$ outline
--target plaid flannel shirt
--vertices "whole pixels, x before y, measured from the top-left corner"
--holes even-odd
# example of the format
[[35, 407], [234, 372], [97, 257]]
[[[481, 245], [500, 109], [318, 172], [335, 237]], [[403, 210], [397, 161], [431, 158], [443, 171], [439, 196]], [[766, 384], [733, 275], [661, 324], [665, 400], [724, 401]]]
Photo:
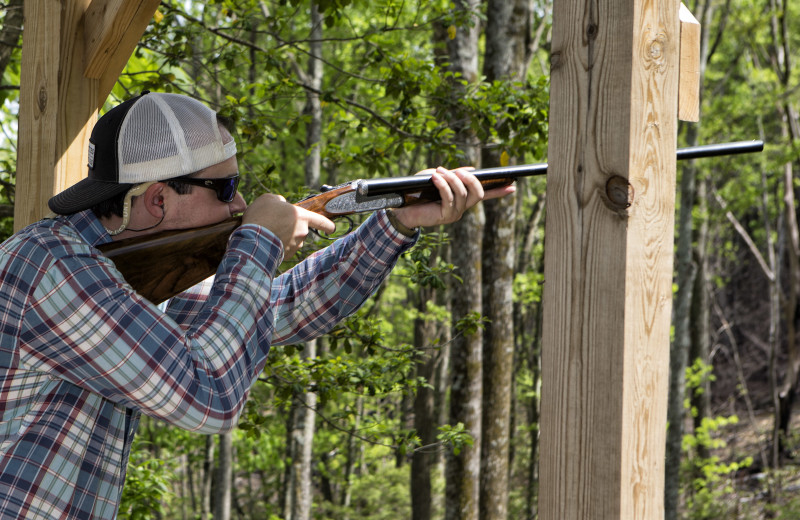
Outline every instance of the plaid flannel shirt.
[[272, 280], [282, 258], [282, 246], [276, 237], [260, 226], [244, 225], [233, 233], [222, 263], [214, 279], [171, 300], [165, 313], [134, 292], [111, 263], [93, 247], [111, 239], [89, 210], [67, 217], [40, 221], [17, 233], [0, 246], [0, 517], [5, 518], [114, 518], [118, 508], [130, 448], [141, 412], [187, 429], [211, 434], [234, 428], [251, 386], [262, 370], [271, 344], [295, 343], [317, 337], [358, 309], [389, 273], [400, 254], [414, 242], [394, 230], [383, 212], [376, 213], [357, 230]]

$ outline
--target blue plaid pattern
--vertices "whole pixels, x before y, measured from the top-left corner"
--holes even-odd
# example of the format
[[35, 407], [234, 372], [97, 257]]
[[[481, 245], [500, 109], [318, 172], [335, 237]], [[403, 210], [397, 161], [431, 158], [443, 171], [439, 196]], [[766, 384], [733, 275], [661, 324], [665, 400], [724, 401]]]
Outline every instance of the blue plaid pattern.
[[283, 256], [281, 243], [266, 229], [248, 224], [234, 231], [217, 276], [170, 300], [165, 313], [133, 291], [115, 268], [94, 246], [111, 240], [96, 218], [89, 211], [34, 223], [0, 245], [0, 517], [5, 518], [112, 518], [116, 515], [130, 449], [141, 412], [198, 433], [218, 433], [234, 428], [252, 385], [264, 367], [270, 345], [300, 342], [321, 335], [360, 306], [387, 276], [400, 254], [414, 243], [395, 231], [382, 211], [371, 216], [362, 227], [272, 280]]

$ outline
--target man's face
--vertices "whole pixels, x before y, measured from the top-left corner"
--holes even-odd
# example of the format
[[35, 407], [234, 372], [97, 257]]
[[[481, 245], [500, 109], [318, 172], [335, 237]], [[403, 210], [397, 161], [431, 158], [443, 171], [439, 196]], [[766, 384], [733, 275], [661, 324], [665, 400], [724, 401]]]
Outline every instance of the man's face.
[[[219, 200], [214, 190], [198, 186], [193, 186], [189, 194], [179, 194], [169, 187], [164, 190], [164, 207], [165, 217], [160, 229], [184, 229], [193, 228], [220, 222], [236, 214], [244, 211], [246, 204], [241, 194], [237, 193], [233, 201], [226, 203]], [[200, 171], [195, 178], [226, 178], [238, 173], [238, 164], [235, 156], [227, 160]]]

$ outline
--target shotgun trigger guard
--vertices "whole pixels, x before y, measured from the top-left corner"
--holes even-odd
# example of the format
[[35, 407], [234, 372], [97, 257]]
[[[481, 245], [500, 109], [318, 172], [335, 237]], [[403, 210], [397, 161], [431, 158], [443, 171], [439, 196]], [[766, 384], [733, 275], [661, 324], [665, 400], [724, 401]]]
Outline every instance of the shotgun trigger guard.
[[354, 228], [354, 223], [352, 219], [347, 215], [343, 215], [337, 218], [345, 219], [348, 223], [348, 228], [342, 232], [335, 231], [334, 234], [330, 235], [313, 228], [310, 230], [321, 239], [326, 240], [332, 241], [342, 237], [350, 233]]

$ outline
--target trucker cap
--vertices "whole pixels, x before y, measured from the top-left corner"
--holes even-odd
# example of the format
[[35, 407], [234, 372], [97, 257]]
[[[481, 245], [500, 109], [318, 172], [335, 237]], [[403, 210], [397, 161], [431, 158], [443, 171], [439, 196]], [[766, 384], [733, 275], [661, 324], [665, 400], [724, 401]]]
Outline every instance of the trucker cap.
[[51, 198], [47, 204], [53, 212], [65, 215], [88, 209], [98, 203], [130, 190], [135, 184], [162, 181], [191, 174], [228, 159], [236, 154], [236, 143], [229, 134], [220, 132], [216, 113], [203, 103], [185, 95], [144, 91], [141, 95], [128, 100], [111, 109], [99, 119], [92, 130], [88, 153], [88, 177]]

